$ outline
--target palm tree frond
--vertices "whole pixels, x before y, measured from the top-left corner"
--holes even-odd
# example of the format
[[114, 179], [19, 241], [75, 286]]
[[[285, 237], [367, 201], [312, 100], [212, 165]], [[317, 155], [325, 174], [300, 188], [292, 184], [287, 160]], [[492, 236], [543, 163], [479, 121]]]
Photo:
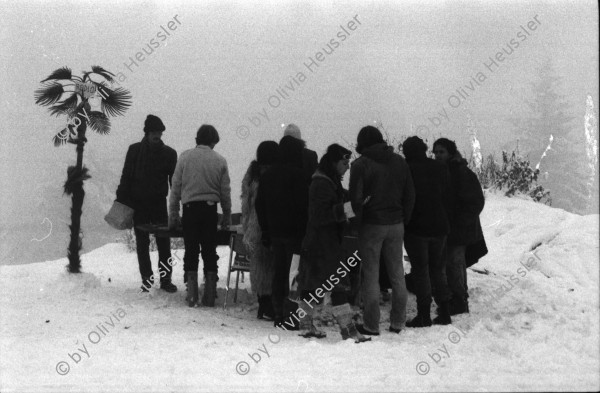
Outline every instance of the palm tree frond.
[[103, 67], [99, 66], [93, 66], [91, 67], [93, 72], [103, 76], [107, 81], [112, 82], [113, 80], [114, 74], [104, 69]]
[[103, 98], [101, 105], [102, 111], [108, 116], [116, 116], [123, 115], [127, 108], [131, 106], [131, 96], [129, 91], [123, 88], [119, 87], [113, 90], [104, 86], [99, 87], [100, 91]]
[[55, 147], [59, 147], [66, 144], [69, 137], [69, 132], [68, 128], [64, 128], [55, 135], [52, 139]]
[[67, 67], [63, 67], [54, 71], [45, 79], [41, 81], [42, 83], [47, 81], [50, 80], [67, 79], [71, 79], [72, 76], [71, 69]]
[[110, 133], [110, 128], [111, 126], [109, 118], [102, 112], [95, 111], [88, 113], [89, 121], [89, 125], [93, 130], [102, 135], [106, 135]]
[[34, 96], [37, 104], [44, 106], [52, 105], [59, 101], [64, 91], [63, 87], [60, 83], [54, 82], [50, 84], [35, 91]]
[[72, 112], [77, 108], [78, 104], [78, 94], [74, 93], [59, 104], [54, 106], [50, 108], [51, 115], [59, 115], [68, 114]]

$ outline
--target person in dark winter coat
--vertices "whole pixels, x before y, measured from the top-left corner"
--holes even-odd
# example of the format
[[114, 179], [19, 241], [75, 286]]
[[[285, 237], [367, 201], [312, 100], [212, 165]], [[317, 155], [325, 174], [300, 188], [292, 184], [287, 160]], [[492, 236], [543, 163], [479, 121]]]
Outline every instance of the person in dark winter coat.
[[[318, 168], [312, 177], [309, 193], [309, 206], [307, 230], [302, 245], [298, 279], [298, 285], [304, 302], [300, 302], [300, 307], [305, 313], [300, 320], [301, 336], [322, 338], [326, 335], [314, 326], [312, 319], [314, 305], [324, 292], [331, 292], [332, 311], [340, 326], [342, 339], [351, 338], [358, 342], [368, 341], [357, 331], [352, 318], [352, 312], [349, 301], [350, 277], [341, 265], [345, 255], [342, 244], [345, 225], [349, 218], [344, 209], [344, 205], [348, 198], [341, 184], [342, 177], [349, 167], [351, 152], [336, 143], [328, 147], [327, 152], [321, 159]], [[350, 204], [346, 203], [348, 209]]]
[[[145, 135], [141, 142], [130, 145], [127, 152], [119, 186], [116, 193], [118, 201], [134, 209], [134, 231], [136, 239], [136, 249], [140, 272], [142, 279], [142, 291], [147, 292], [154, 282], [154, 276], [149, 251], [150, 241], [148, 232], [137, 229], [137, 225], [150, 224], [157, 224], [166, 225], [168, 221], [166, 198], [177, 161], [177, 154], [175, 150], [165, 145], [161, 138], [165, 127], [160, 118], [153, 115], [148, 115], [145, 121], [144, 131]], [[169, 262], [171, 255], [169, 238], [157, 237], [156, 241], [159, 257], [160, 288], [168, 292], [175, 292], [178, 288], [171, 282], [172, 268]]]
[[449, 312], [449, 303], [451, 294], [447, 283], [445, 262], [443, 255], [447, 237], [450, 228], [447, 211], [450, 206], [450, 176], [447, 166], [426, 156], [427, 146], [418, 136], [406, 138], [402, 146], [403, 152], [410, 169], [415, 189], [416, 196], [415, 203], [411, 219], [406, 226], [404, 245], [411, 263], [411, 274], [414, 279], [414, 288], [417, 299], [417, 316], [406, 323], [406, 327], [424, 327], [431, 326], [430, 310], [432, 299], [432, 281], [434, 290], [434, 296], [439, 308], [439, 314], [432, 323], [445, 325], [451, 323]]
[[[302, 168], [305, 174], [308, 183], [310, 183], [312, 176], [316, 170], [318, 165], [318, 156], [316, 152], [305, 147], [303, 148], [302, 155]], [[299, 128], [294, 123], [290, 123], [284, 131], [284, 136], [288, 135], [300, 140], [302, 140], [301, 136], [301, 132]]]
[[243, 242], [249, 254], [250, 262], [250, 278], [252, 291], [258, 296], [259, 306], [257, 317], [261, 319], [274, 317], [273, 312], [271, 295], [273, 276], [273, 256], [271, 250], [262, 244], [262, 232], [259, 225], [255, 205], [261, 175], [279, 160], [279, 145], [274, 141], [263, 141], [258, 147], [256, 160], [252, 161], [242, 181], [242, 194], [241, 194]]
[[465, 251], [467, 246], [479, 242], [483, 237], [479, 216], [484, 207], [485, 201], [482, 189], [477, 176], [468, 168], [467, 161], [460, 155], [454, 142], [443, 137], [434, 142], [433, 149], [436, 159], [448, 165], [451, 180], [452, 192], [452, 198], [449, 213], [450, 231], [446, 253], [447, 262], [446, 266], [448, 284], [452, 293], [452, 299], [450, 305], [450, 314], [453, 315], [468, 312], [468, 292]]
[[272, 299], [275, 317], [274, 322], [276, 326], [281, 326], [284, 318], [284, 304], [286, 315], [296, 310], [294, 302], [286, 301], [289, 291], [289, 273], [293, 254], [299, 254], [302, 240], [305, 236], [308, 211], [308, 184], [302, 168], [302, 151], [304, 147], [304, 142], [291, 136], [284, 136], [279, 143], [280, 153], [280, 162], [270, 168], [261, 176], [255, 206], [259, 224], [262, 232], [262, 241], [263, 245], [272, 249], [274, 256], [274, 272], [272, 288]]
[[[220, 140], [218, 132], [212, 125], [202, 124], [195, 135], [196, 147], [182, 153], [174, 173], [173, 182], [169, 203], [169, 226], [172, 230], [182, 224], [185, 245], [184, 268], [187, 287], [187, 301], [189, 307], [196, 307], [199, 298], [198, 277], [199, 253], [202, 257], [205, 285], [201, 304], [208, 307], [215, 307], [216, 285], [218, 278], [217, 230], [218, 222], [217, 206], [220, 202], [223, 215], [221, 223], [222, 230], [228, 229], [231, 219], [230, 178], [226, 159], [213, 149]], [[182, 207], [182, 218], [180, 218], [180, 203]]]
[[410, 221], [414, 203], [414, 187], [409, 168], [404, 159], [393, 151], [384, 141], [381, 133], [376, 127], [368, 126], [361, 129], [358, 135], [356, 151], [361, 155], [351, 166], [350, 191], [352, 206], [359, 224], [359, 250], [364, 276], [364, 281], [362, 286], [364, 307], [364, 326], [360, 325], [356, 328], [363, 334], [378, 335], [380, 314], [379, 303], [380, 290], [378, 282], [380, 255], [383, 255], [392, 288], [392, 306], [390, 318], [390, 331], [399, 333], [404, 326], [406, 315], [407, 292], [404, 279], [402, 246], [404, 233], [404, 222]]

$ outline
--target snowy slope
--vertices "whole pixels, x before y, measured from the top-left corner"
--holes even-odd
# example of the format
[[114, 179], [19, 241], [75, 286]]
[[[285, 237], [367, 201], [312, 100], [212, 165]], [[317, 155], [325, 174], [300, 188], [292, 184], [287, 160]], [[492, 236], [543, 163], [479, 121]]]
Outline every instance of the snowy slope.
[[[136, 257], [120, 244], [109, 244], [83, 256], [84, 274], [68, 275], [65, 271], [66, 259], [18, 266], [0, 266], [0, 336], [0, 391], [278, 391], [316, 391], [539, 390], [600, 390], [598, 246], [599, 215], [580, 216], [524, 200], [488, 195], [482, 221], [490, 253], [469, 271], [470, 302], [471, 314], [455, 317], [451, 326], [406, 330], [399, 335], [387, 333], [389, 304], [382, 313], [382, 335], [365, 344], [341, 341], [336, 326], [323, 326], [329, 337], [317, 341], [300, 338], [294, 333], [274, 329], [271, 323], [255, 319], [256, 306], [243, 302], [227, 309], [188, 308], [184, 303], [183, 268], [181, 260], [175, 267], [174, 282], [180, 289], [175, 295], [154, 290], [144, 297], [137, 294], [139, 284]], [[220, 286], [224, 288], [227, 248], [220, 248]], [[415, 297], [409, 296], [409, 318], [415, 314]], [[242, 290], [240, 300], [248, 302], [252, 297]], [[250, 284], [247, 276], [242, 288]]]

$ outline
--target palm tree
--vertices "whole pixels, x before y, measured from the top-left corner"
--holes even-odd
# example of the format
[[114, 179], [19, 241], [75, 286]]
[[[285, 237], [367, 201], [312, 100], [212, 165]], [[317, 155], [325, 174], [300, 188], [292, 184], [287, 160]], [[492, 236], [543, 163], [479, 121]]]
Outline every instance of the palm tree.
[[[83, 72], [83, 77], [72, 75], [71, 69], [65, 67], [55, 70], [45, 79], [41, 81], [42, 87], [36, 90], [34, 96], [36, 103], [43, 106], [49, 106], [50, 113], [57, 116], [66, 115], [68, 120], [65, 128], [60, 130], [53, 138], [54, 145], [58, 147], [70, 143], [76, 145], [77, 161], [76, 166], [69, 166], [67, 172], [67, 179], [64, 185], [64, 193], [72, 196], [70, 235], [70, 240], [67, 254], [69, 261], [67, 268], [70, 273], [79, 273], [81, 266], [79, 254], [82, 245], [80, 234], [82, 207], [85, 194], [83, 187], [83, 182], [90, 177], [88, 170], [83, 164], [83, 156], [84, 146], [87, 141], [86, 134], [88, 126], [94, 131], [102, 135], [109, 134], [111, 125], [108, 116], [114, 116], [123, 115], [131, 103], [131, 96], [129, 91], [121, 87], [113, 89], [108, 86], [114, 82], [114, 75], [99, 66], [92, 66], [89, 72]], [[100, 105], [90, 105], [99, 101]]]

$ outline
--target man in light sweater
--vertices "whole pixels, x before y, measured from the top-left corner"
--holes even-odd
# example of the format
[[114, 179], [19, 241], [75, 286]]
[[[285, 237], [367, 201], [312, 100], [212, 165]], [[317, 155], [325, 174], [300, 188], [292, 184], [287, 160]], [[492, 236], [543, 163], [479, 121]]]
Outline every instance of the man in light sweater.
[[197, 146], [182, 153], [177, 163], [173, 177], [169, 205], [169, 227], [173, 229], [180, 225], [179, 202], [183, 204], [183, 217], [181, 221], [183, 228], [185, 249], [184, 264], [187, 286], [187, 299], [189, 307], [194, 307], [198, 301], [198, 269], [200, 249], [204, 265], [205, 289], [202, 300], [203, 306], [214, 307], [218, 267], [217, 262], [219, 258], [216, 252], [218, 215], [216, 206], [220, 202], [223, 215], [222, 228], [227, 229], [231, 220], [230, 179], [226, 159], [213, 150], [220, 139], [217, 131], [212, 125], [202, 125], [197, 132], [196, 140]]

